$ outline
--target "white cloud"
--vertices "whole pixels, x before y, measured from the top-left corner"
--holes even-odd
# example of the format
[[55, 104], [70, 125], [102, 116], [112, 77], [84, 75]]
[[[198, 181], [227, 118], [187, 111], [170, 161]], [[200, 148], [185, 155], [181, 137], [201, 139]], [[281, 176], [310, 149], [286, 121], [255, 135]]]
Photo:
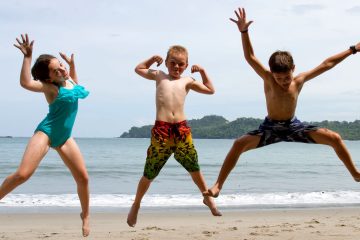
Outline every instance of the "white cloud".
[[326, 7], [324, 5], [316, 4], [295, 4], [297, 5], [293, 5], [291, 10], [292, 10], [293, 13], [303, 15], [309, 12], [318, 12], [320, 10], [326, 10]]
[[348, 9], [346, 9], [346, 12], [351, 14], [356, 15], [360, 13], [360, 6], [355, 6], [353, 7], [352, 7]]

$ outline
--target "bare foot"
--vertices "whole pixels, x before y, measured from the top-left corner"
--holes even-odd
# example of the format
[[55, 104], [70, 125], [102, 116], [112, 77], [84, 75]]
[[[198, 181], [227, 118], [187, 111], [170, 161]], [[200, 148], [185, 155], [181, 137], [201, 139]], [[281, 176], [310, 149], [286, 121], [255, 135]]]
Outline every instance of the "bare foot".
[[82, 220], [82, 231], [83, 237], [85, 237], [89, 236], [90, 232], [89, 221], [89, 216], [84, 217], [82, 212], [80, 215], [80, 216]]
[[127, 220], [127, 224], [131, 227], [135, 227], [137, 221], [137, 217], [140, 206], [141, 205], [137, 205], [133, 204], [128, 214]]
[[213, 187], [202, 193], [204, 197], [207, 196], [214, 197], [212, 198], [217, 198], [219, 196], [220, 190], [215, 184]]
[[208, 196], [204, 196], [203, 203], [207, 206], [208, 206], [211, 211], [211, 213], [215, 216], [222, 216], [221, 212], [219, 211], [218, 210], [212, 198]]

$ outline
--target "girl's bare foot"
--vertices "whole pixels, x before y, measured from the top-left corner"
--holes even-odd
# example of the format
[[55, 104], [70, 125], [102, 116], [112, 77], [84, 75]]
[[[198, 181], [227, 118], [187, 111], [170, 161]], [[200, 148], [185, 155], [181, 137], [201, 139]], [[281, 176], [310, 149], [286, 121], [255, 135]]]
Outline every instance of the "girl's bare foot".
[[80, 216], [82, 220], [82, 231], [83, 237], [85, 237], [89, 236], [90, 232], [89, 220], [89, 216], [84, 216], [82, 212], [80, 215]]

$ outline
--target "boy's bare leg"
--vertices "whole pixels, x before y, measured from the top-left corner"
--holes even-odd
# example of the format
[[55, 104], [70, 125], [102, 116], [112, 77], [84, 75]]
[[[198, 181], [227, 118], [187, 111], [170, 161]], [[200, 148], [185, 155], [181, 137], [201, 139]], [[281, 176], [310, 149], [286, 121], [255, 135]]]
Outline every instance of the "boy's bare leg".
[[43, 158], [49, 150], [49, 139], [47, 135], [41, 132], [36, 132], [30, 139], [25, 151], [21, 162], [16, 172], [8, 176], [4, 181], [0, 187], [0, 200], [13, 190], [18, 186], [28, 180], [34, 172]]
[[204, 197], [205, 196], [217, 197], [219, 194], [225, 181], [232, 170], [235, 166], [239, 158], [242, 153], [252, 149], [256, 148], [259, 142], [261, 137], [259, 136], [247, 135], [243, 135], [243, 136], [235, 140], [235, 141], [232, 147], [226, 157], [219, 173], [218, 179], [217, 180], [213, 187], [212, 187], [203, 193]]
[[136, 225], [138, 212], [140, 207], [141, 201], [143, 197], [147, 191], [152, 181], [143, 176], [140, 180], [138, 184], [137, 190], [134, 202], [128, 214], [127, 221], [127, 222], [130, 227], [134, 227]]
[[82, 210], [80, 216], [82, 220], [82, 233], [85, 238], [90, 234], [89, 215], [89, 189], [88, 184], [89, 180], [88, 175], [83, 157], [78, 146], [73, 138], [69, 138], [61, 147], [55, 148], [64, 162], [71, 172], [76, 182], [77, 186], [77, 190]]
[[[199, 171], [195, 171], [197, 172], [190, 172], [190, 174], [193, 180], [198, 187], [201, 193], [205, 192], [207, 189], [207, 187], [203, 176], [201, 172]], [[217, 208], [215, 203], [212, 198], [208, 196], [204, 196], [203, 201], [204, 204], [209, 207], [209, 208], [214, 216], [222, 216], [221, 212], [219, 212]]]
[[308, 134], [313, 138], [315, 142], [319, 144], [323, 144], [331, 146], [334, 150], [339, 158], [344, 164], [354, 179], [356, 181], [360, 182], [360, 173], [356, 168], [352, 160], [351, 156], [346, 147], [340, 135], [337, 133], [325, 128], [321, 128], [315, 131], [310, 131]]

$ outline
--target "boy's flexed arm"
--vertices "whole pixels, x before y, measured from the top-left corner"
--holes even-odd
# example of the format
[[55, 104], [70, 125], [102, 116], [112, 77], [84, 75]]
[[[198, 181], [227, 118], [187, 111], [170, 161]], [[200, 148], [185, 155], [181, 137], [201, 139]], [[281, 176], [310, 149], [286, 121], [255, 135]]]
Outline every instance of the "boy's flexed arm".
[[261, 78], [266, 79], [269, 73], [269, 72], [260, 62], [255, 56], [249, 36], [248, 31], [250, 24], [254, 22], [252, 21], [247, 22], [246, 17], [246, 13], [244, 8], [239, 8], [238, 11], [239, 12], [235, 11], [236, 17], [237, 15], [237, 20], [230, 18], [231, 21], [237, 24], [238, 28], [241, 33], [243, 49], [245, 58], [246, 60]]
[[199, 72], [201, 76], [202, 80], [202, 83], [195, 81], [192, 82], [189, 88], [197, 92], [205, 94], [213, 94], [215, 93], [215, 89], [212, 83], [212, 82], [206, 72], [205, 69], [198, 65], [193, 65], [191, 68], [191, 73]]
[[360, 51], [360, 42], [354, 46], [344, 51], [330, 57], [324, 60], [320, 65], [313, 69], [309, 71], [299, 74], [300, 80], [301, 78], [305, 82], [329, 70], [335, 66], [346, 58], [352, 54], [354, 54], [359, 51]]
[[150, 58], [138, 64], [135, 69], [135, 72], [141, 76], [147, 79], [151, 80], [155, 80], [157, 75], [158, 75], [159, 71], [150, 69], [151, 65], [155, 63], [156, 61], [158, 67], [159, 66], [162, 64], [163, 60], [161, 56], [155, 55]]

